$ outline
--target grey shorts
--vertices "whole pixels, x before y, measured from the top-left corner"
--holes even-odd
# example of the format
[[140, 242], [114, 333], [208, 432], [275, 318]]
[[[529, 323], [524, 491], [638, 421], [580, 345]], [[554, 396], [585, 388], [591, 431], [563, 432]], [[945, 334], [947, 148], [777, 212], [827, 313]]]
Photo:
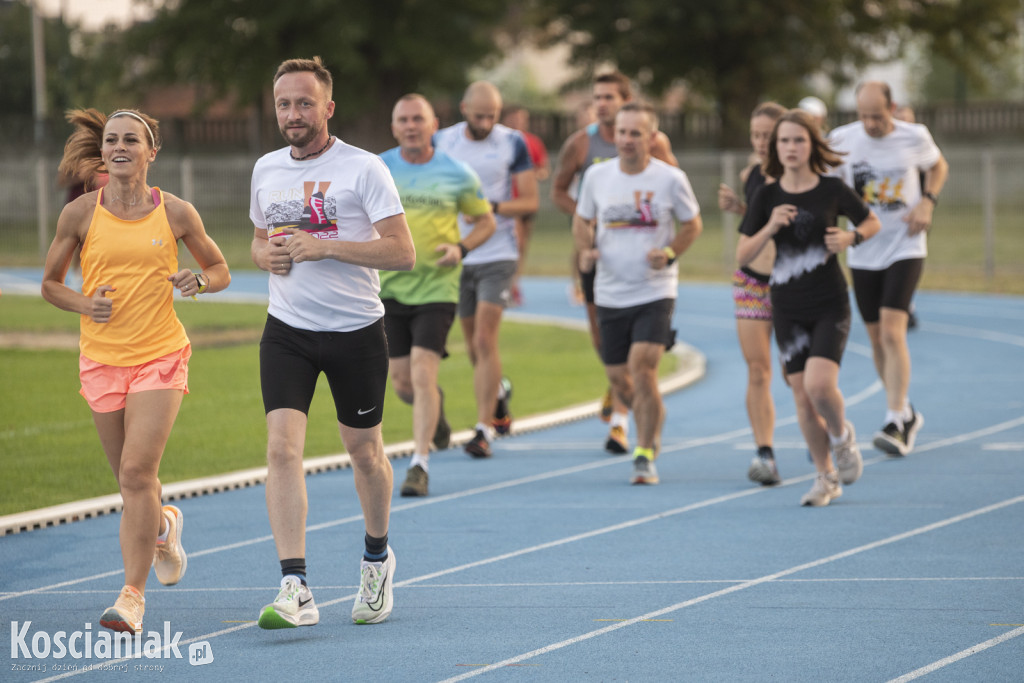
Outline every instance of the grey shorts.
[[464, 265], [461, 275], [458, 314], [460, 318], [475, 316], [478, 302], [488, 302], [507, 308], [511, 302], [511, 285], [517, 269], [517, 260], [507, 260], [474, 265]]

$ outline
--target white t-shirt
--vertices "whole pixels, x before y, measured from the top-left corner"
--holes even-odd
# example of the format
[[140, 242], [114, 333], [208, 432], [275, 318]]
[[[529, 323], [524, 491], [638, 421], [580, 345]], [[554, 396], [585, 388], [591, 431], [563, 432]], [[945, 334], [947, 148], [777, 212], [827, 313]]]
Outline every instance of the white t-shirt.
[[[394, 181], [382, 160], [377, 156], [336, 139], [331, 148], [317, 159], [302, 162], [291, 159], [288, 147], [264, 155], [256, 163], [252, 175], [250, 217], [254, 225], [272, 235], [283, 227], [298, 227], [320, 239], [364, 242], [381, 238], [372, 224], [404, 212]], [[350, 331], [364, 328], [385, 314], [379, 296], [379, 277], [376, 269], [325, 259], [294, 264], [287, 275], [269, 274], [269, 313], [292, 327], [315, 331]]]
[[844, 163], [834, 171], [862, 197], [879, 218], [882, 227], [878, 235], [847, 251], [847, 263], [852, 269], [883, 270], [899, 260], [923, 258], [927, 256], [927, 241], [925, 232], [910, 236], [905, 218], [922, 199], [921, 174], [939, 162], [941, 154], [926, 126], [893, 119], [894, 129], [883, 138], [873, 138], [867, 134], [862, 123], [858, 120], [835, 129], [829, 134], [830, 143], [835, 150], [847, 153], [843, 158]]
[[586, 220], [596, 220], [596, 245], [600, 253], [595, 282], [595, 303], [600, 307], [625, 308], [677, 296], [678, 275], [676, 264], [657, 271], [649, 266], [647, 259], [648, 251], [670, 245], [676, 234], [676, 221], [686, 222], [698, 217], [700, 210], [687, 176], [682, 170], [656, 159], [651, 159], [647, 167], [637, 175], [621, 172], [619, 159], [612, 159], [592, 165], [583, 176], [576, 213]]
[[[512, 177], [533, 167], [525, 141], [519, 132], [501, 124], [496, 124], [486, 139], [477, 141], [467, 136], [467, 125], [464, 121], [439, 131], [435, 134], [434, 141], [436, 147], [453, 158], [465, 163], [476, 172], [480, 179], [484, 197], [491, 202], [502, 202], [512, 198]], [[495, 215], [497, 230], [487, 241], [470, 252], [462, 262], [467, 265], [472, 265], [518, 259], [518, 250], [515, 232], [515, 218]], [[459, 220], [461, 236], [466, 237], [474, 227], [460, 213]]]

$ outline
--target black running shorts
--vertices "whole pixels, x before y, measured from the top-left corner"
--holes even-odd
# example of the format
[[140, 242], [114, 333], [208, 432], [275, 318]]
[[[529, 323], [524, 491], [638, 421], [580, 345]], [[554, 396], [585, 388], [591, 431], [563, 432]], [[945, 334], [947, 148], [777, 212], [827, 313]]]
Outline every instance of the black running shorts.
[[385, 308], [384, 320], [390, 358], [397, 358], [410, 355], [413, 345], [436, 352], [443, 358], [447, 357], [446, 341], [455, 317], [456, 303], [429, 303], [417, 305], [405, 305], [393, 299], [384, 299], [383, 303]]
[[781, 360], [788, 375], [803, 372], [808, 358], [813, 356], [828, 358], [839, 365], [849, 336], [851, 321], [851, 310], [847, 299], [843, 299], [830, 309], [813, 316], [802, 316], [783, 313], [776, 307], [773, 312], [774, 329]]
[[265, 412], [286, 408], [308, 413], [320, 372], [325, 374], [333, 396], [338, 422], [348, 427], [365, 429], [381, 424], [389, 362], [387, 343], [382, 319], [358, 330], [347, 332], [320, 332], [294, 328], [269, 315], [260, 344], [260, 366], [262, 393]]
[[912, 299], [923, 271], [924, 259], [909, 259], [895, 262], [883, 270], [850, 269], [858, 308], [864, 323], [877, 323], [880, 318], [880, 308], [882, 307], [909, 312]]
[[596, 307], [600, 331], [601, 347], [600, 354], [604, 365], [618, 365], [626, 363], [631, 345], [637, 342], [647, 342], [663, 344], [667, 350], [675, 344], [675, 332], [671, 327], [675, 299], [664, 299], [627, 308]]

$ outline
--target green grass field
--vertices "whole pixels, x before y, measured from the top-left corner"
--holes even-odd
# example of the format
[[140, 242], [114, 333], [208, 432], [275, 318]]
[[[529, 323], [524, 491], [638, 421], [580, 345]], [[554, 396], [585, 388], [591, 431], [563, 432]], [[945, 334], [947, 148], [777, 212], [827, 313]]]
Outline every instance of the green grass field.
[[[89, 409], [78, 393], [78, 350], [6, 350], [0, 358], [0, 375], [5, 379], [0, 405], [0, 515], [116, 492], [117, 488], [94, 430]], [[179, 316], [195, 340], [220, 330], [249, 331], [254, 341], [226, 346], [195, 345], [190, 365], [190, 395], [185, 398], [161, 466], [161, 480], [166, 483], [265, 465], [266, 431], [260, 391], [257, 341], [265, 316], [265, 306], [207, 303], [196, 306], [187, 301], [176, 304]], [[505, 372], [514, 381], [513, 413], [523, 416], [599, 398], [607, 383], [585, 332], [550, 326], [505, 322], [502, 328], [502, 353]], [[454, 429], [470, 428], [475, 421], [471, 368], [457, 323], [449, 338], [450, 357], [442, 363], [440, 384], [446, 389], [446, 412]], [[77, 332], [78, 316], [60, 311], [36, 297], [2, 296], [0, 302], [2, 329], [56, 334]], [[322, 378], [311, 410], [305, 453], [307, 457], [337, 453], [343, 451], [326, 381]], [[411, 408], [401, 403], [389, 388], [385, 409], [384, 436], [387, 444], [411, 439]], [[675, 369], [675, 357], [665, 356], [662, 373]]]

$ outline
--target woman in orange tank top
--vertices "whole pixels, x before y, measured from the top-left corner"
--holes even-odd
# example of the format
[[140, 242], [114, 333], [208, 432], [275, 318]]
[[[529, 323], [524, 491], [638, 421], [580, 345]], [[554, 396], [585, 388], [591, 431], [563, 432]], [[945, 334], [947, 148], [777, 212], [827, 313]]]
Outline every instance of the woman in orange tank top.
[[[60, 170], [72, 177], [87, 177], [104, 165], [110, 175], [106, 186], [67, 203], [58, 220], [56, 234], [46, 257], [42, 288], [43, 298], [59, 308], [81, 315], [80, 391], [89, 403], [103, 449], [118, 482], [123, 501], [120, 538], [126, 581], [114, 605], [104, 611], [99, 623], [111, 629], [137, 634], [142, 632], [145, 586], [151, 564], [162, 584], [173, 585], [184, 575], [188, 559], [181, 545], [182, 513], [176, 506], [161, 506], [160, 461], [187, 387], [187, 365], [191, 344], [172, 307], [175, 288], [184, 297], [226, 289], [231, 278], [223, 254], [207, 233], [193, 205], [147, 184], [147, 172], [160, 147], [158, 121], [136, 110], [117, 110], [108, 117], [90, 108], [68, 112], [68, 120], [76, 127], [66, 144]], [[82, 293], [63, 284], [77, 248], [82, 247]], [[177, 240], [181, 240], [201, 267], [201, 273], [177, 267]]]

